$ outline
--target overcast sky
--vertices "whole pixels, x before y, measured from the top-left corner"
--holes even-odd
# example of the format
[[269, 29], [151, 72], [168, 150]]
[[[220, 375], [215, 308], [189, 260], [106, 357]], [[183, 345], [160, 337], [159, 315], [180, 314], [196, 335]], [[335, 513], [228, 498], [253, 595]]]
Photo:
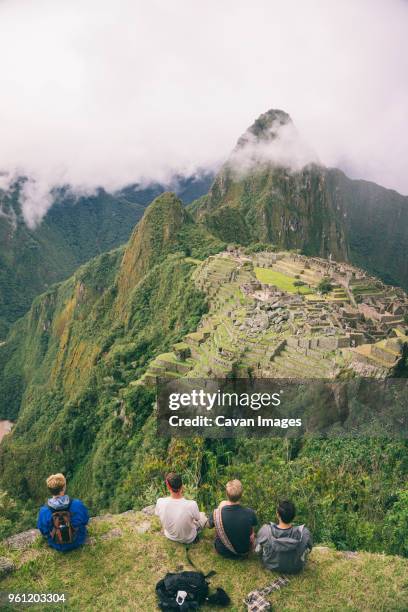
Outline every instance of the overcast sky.
[[402, 0], [190, 0], [0, 0], [0, 170], [23, 173], [36, 177], [26, 204], [26, 216], [33, 221], [48, 207], [46, 192], [52, 184], [68, 183], [87, 190], [98, 185], [111, 189], [139, 180], [165, 180], [173, 172], [193, 173], [197, 168], [217, 165], [226, 158], [240, 135], [259, 114], [270, 108], [281, 108], [289, 112], [303, 138], [309, 143], [324, 164], [342, 167], [350, 176], [369, 179], [408, 195], [408, 3]]

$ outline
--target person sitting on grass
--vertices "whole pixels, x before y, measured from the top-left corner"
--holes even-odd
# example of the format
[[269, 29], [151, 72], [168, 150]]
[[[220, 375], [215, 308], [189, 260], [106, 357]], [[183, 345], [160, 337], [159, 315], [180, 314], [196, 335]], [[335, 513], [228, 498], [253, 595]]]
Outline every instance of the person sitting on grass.
[[38, 517], [37, 526], [42, 535], [46, 537], [49, 546], [61, 552], [66, 552], [77, 548], [83, 545], [87, 537], [87, 531], [86, 526], [89, 521], [89, 515], [88, 510], [81, 500], [77, 499], [71, 499], [66, 493], [66, 480], [64, 474], [59, 473], [51, 475], [47, 478], [46, 483], [51, 496], [48, 500], [47, 504], [40, 509]]
[[200, 512], [196, 501], [186, 499], [183, 495], [183, 486], [182, 477], [178, 474], [172, 472], [166, 475], [165, 483], [170, 495], [167, 497], [159, 498], [156, 503], [155, 513], [160, 519], [163, 528], [164, 534], [170, 540], [186, 544], [189, 544], [197, 540], [199, 532], [204, 528], [207, 522], [207, 516], [202, 512]]
[[290, 501], [284, 500], [279, 503], [276, 513], [278, 519], [278, 523], [272, 523], [263, 525], [257, 534], [255, 551], [261, 555], [262, 562], [265, 568], [287, 574], [295, 574], [300, 572], [305, 566], [308, 555], [312, 548], [313, 543], [311, 533], [304, 525], [294, 526], [292, 522], [296, 514], [296, 509], [294, 504]]
[[235, 479], [227, 483], [226, 488], [227, 500], [222, 501], [214, 511], [209, 520], [209, 526], [216, 528], [216, 535], [214, 545], [217, 552], [221, 555], [225, 557], [234, 559], [246, 557], [252, 548], [255, 539], [254, 528], [257, 524], [257, 517], [254, 511], [250, 508], [245, 507], [240, 504], [243, 491], [243, 487], [240, 481]]

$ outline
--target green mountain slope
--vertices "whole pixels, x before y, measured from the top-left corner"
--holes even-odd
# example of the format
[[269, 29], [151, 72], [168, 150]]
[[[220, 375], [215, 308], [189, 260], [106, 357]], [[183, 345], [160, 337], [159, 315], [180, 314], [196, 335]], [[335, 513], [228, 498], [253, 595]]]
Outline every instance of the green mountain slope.
[[[386, 332], [369, 323], [352, 332], [346, 316], [342, 327], [337, 321], [342, 308], [371, 296], [381, 304], [398, 300], [404, 312], [404, 293], [400, 290], [385, 291], [380, 283], [365, 277], [347, 288], [335, 287], [327, 298], [315, 294], [327, 262], [300, 261], [292, 254], [225, 252], [225, 244], [195, 223], [174, 194], [165, 194], [153, 201], [126, 246], [98, 257], [80, 268], [71, 278], [36, 298], [28, 314], [14, 325], [4, 345], [0, 346], [0, 417], [18, 419], [12, 433], [0, 444], [0, 488], [8, 491], [21, 510], [43, 501], [45, 476], [59, 469], [68, 475], [72, 494], [82, 496], [95, 513], [104, 510], [118, 512], [151, 504], [163, 491], [163, 473], [172, 467], [185, 473], [187, 491], [195, 496], [203, 509], [209, 510], [221, 497], [223, 481], [238, 476], [251, 494], [250, 500], [262, 520], [272, 520], [275, 501], [282, 496], [295, 497], [299, 510], [299, 520], [309, 523], [318, 541], [332, 542], [336, 547], [408, 554], [404, 538], [408, 466], [406, 441], [366, 439], [242, 440], [169, 439], [157, 437], [152, 383], [159, 374], [175, 377], [190, 373], [203, 376], [244, 374], [281, 376], [290, 366], [293, 377], [307, 368], [306, 375], [334, 377], [346, 369], [363, 367], [372, 375], [389, 375], [402, 360], [404, 322], [399, 314], [386, 319]], [[253, 294], [263, 273], [279, 284], [282, 303], [276, 313], [257, 309]], [[10, 506], [4, 515], [4, 531], [18, 528], [21, 515]], [[360, 353], [350, 345], [354, 332], [371, 341], [370, 350]], [[303, 292], [294, 285], [297, 276], [304, 278]], [[397, 337], [387, 340], [393, 325], [399, 326]], [[291, 336], [309, 342], [303, 345], [294, 345]], [[349, 353], [343, 357], [344, 339], [348, 340]], [[293, 311], [293, 322], [285, 315]]]
[[[219, 250], [223, 244], [192, 223], [179, 200], [173, 194], [163, 194], [150, 206], [142, 222], [136, 229], [127, 248], [103, 255], [80, 268], [74, 276], [60, 285], [55, 285], [45, 294], [35, 299], [30, 312], [14, 326], [5, 344], [0, 347], [1, 415], [13, 419], [20, 409], [20, 416], [12, 437], [21, 441], [17, 446], [2, 444], [4, 476], [10, 484], [17, 475], [14, 466], [35, 457], [31, 472], [33, 480], [29, 486], [32, 496], [41, 484], [36, 477], [55, 462], [54, 448], [63, 449], [65, 469], [71, 471], [91, 467], [87, 462], [105, 463], [98, 444], [106, 438], [103, 429], [131, 424], [124, 415], [127, 409], [134, 410], [150, 394], [137, 389], [128, 388], [129, 382], [135, 379], [155, 352], [168, 348], [182, 336], [195, 328], [207, 307], [202, 294], [195, 287], [190, 275], [196, 260], [186, 256], [183, 246], [195, 258]], [[136, 258], [140, 267], [132, 275], [132, 287], [128, 282], [128, 263]], [[21, 474], [14, 483], [21, 492], [31, 477]], [[136, 432], [147, 417], [137, 415], [129, 430]], [[119, 445], [125, 453], [127, 444], [134, 445], [137, 441], [126, 437]], [[102, 498], [109, 494], [108, 487], [100, 493]], [[97, 445], [94, 440], [98, 431], [101, 436]], [[155, 225], [159, 217], [162, 223], [160, 228]], [[161, 249], [153, 251], [157, 243]]]
[[[158, 608], [154, 586], [166, 573], [194, 569], [187, 563], [184, 547], [168, 540], [161, 535], [157, 519], [140, 512], [132, 512], [122, 515], [97, 517], [90, 525], [91, 545], [62, 557], [38, 541], [23, 550], [13, 550], [0, 544], [0, 554], [12, 559], [18, 569], [2, 581], [3, 592], [67, 593], [69, 601], [63, 606], [53, 605], [52, 609], [92, 611], [109, 609], [142, 612], [152, 612]], [[288, 585], [267, 597], [274, 609], [297, 612], [307, 609], [338, 612], [367, 612], [375, 610], [402, 611], [408, 607], [406, 584], [408, 561], [401, 558], [365, 553], [358, 554], [337, 552], [324, 546], [318, 546], [312, 552], [304, 573], [291, 579]], [[215, 554], [213, 546], [213, 533], [206, 529], [203, 539], [190, 549], [190, 556], [197, 567], [205, 573], [215, 570], [216, 574], [210, 581], [212, 593], [216, 587], [223, 587], [231, 597], [230, 612], [239, 612], [244, 609], [242, 601], [252, 590], [264, 588], [277, 578], [277, 574], [263, 570], [255, 554], [243, 562], [227, 560]], [[207, 606], [203, 609], [213, 610]]]
[[[22, 218], [20, 205], [18, 200], [19, 188], [18, 184], [9, 192], [0, 192], [0, 340], [5, 337], [10, 324], [26, 313], [34, 297], [51, 285], [71, 275], [77, 267], [96, 255], [110, 250], [127, 241], [137, 221], [141, 218], [146, 207], [153, 199], [165, 190], [165, 186], [158, 184], [148, 188], [137, 185], [130, 186], [112, 195], [100, 189], [92, 196], [77, 198], [64, 189], [57, 194], [53, 205], [39, 226], [33, 230], [29, 229]], [[182, 200], [186, 204], [207, 191], [212, 175], [205, 172], [202, 176], [177, 179], [175, 184]]]
[[191, 211], [216, 235], [225, 240], [246, 244], [253, 242], [271, 243], [283, 248], [297, 248], [309, 255], [330, 256], [340, 261], [349, 261], [390, 282], [408, 288], [408, 197], [366, 181], [351, 180], [338, 170], [326, 168], [315, 164], [308, 165], [301, 170], [292, 170], [278, 159], [270, 162], [265, 152], [279, 146], [279, 130], [293, 126], [290, 117], [282, 111], [271, 110], [260, 116], [240, 139], [230, 158], [218, 174], [208, 194], [192, 204]]
[[54, 205], [48, 213], [40, 226], [33, 230], [29, 229], [22, 218], [16, 190], [10, 194], [1, 194], [0, 239], [0, 338], [4, 336], [10, 324], [24, 314], [28, 309], [34, 297], [55, 282], [67, 277], [81, 264], [97, 254], [111, 249], [127, 240], [131, 229], [143, 213], [143, 207], [101, 192], [94, 197], [82, 198], [77, 201], [68, 199]]

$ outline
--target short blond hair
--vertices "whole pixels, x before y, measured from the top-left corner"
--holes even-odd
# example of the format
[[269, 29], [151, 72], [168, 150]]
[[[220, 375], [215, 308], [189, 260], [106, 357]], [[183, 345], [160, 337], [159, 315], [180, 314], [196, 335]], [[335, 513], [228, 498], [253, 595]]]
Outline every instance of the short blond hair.
[[53, 474], [48, 477], [46, 481], [47, 486], [49, 490], [53, 495], [57, 495], [59, 493], [65, 488], [66, 484], [66, 480], [65, 476], [61, 473], [56, 473], [58, 474]]
[[239, 480], [235, 479], [230, 481], [226, 484], [226, 492], [228, 499], [232, 502], [236, 502], [240, 500], [242, 496], [243, 490], [243, 488], [242, 484]]

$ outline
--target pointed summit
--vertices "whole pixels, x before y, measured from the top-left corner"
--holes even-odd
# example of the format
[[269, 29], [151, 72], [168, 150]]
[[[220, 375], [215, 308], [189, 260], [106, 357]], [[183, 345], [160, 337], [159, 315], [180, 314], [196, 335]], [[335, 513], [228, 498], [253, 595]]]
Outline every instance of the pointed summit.
[[260, 115], [239, 139], [233, 152], [216, 177], [208, 195], [200, 199], [191, 208], [195, 215], [214, 235], [223, 240], [245, 244], [258, 242], [271, 243], [280, 248], [299, 249], [306, 254], [347, 261], [364, 268], [391, 284], [408, 287], [408, 198], [369, 182], [350, 179], [338, 169], [323, 167], [298, 132], [289, 115], [281, 110], [272, 109]]
[[259, 142], [269, 142], [275, 140], [278, 136], [280, 129], [284, 126], [293, 125], [290, 115], [282, 110], [276, 109], [270, 109], [258, 117], [255, 121], [237, 141], [236, 149], [241, 148], [254, 141]]
[[184, 208], [180, 199], [173, 193], [166, 192], [156, 198], [147, 208], [143, 217], [134, 230], [124, 255], [118, 281], [119, 293], [125, 292], [130, 288], [136, 285], [146, 273], [151, 268], [169, 252], [177, 241], [177, 235], [184, 223], [188, 221], [189, 216]]
[[260, 115], [238, 140], [237, 144], [225, 166], [234, 173], [240, 175], [258, 170], [261, 166], [265, 169], [269, 167], [282, 168], [297, 172], [312, 164], [319, 164], [316, 154], [300, 135], [288, 113], [278, 109], [272, 109]]

